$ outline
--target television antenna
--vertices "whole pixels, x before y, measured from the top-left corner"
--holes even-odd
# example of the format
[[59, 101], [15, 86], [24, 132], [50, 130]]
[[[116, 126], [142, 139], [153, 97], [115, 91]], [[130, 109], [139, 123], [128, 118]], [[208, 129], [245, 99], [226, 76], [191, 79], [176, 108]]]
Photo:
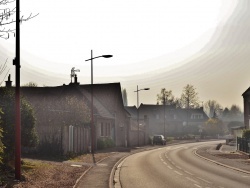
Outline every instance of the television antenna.
[[72, 82], [72, 78], [78, 75], [75, 74], [77, 73], [75, 72], [80, 72], [80, 70], [79, 69], [75, 69], [75, 68], [74, 66], [71, 70], [70, 79], [71, 77], [71, 84]]

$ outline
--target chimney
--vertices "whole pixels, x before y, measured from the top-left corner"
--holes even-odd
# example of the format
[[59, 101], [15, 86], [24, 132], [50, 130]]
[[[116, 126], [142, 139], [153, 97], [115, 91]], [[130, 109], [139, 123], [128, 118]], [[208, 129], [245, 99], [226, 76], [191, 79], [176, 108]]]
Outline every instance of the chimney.
[[79, 85], [79, 83], [77, 81], [77, 75], [75, 73], [74, 80], [74, 84]]
[[4, 82], [6, 82], [6, 87], [12, 87], [11, 75], [9, 73], [8, 80]]

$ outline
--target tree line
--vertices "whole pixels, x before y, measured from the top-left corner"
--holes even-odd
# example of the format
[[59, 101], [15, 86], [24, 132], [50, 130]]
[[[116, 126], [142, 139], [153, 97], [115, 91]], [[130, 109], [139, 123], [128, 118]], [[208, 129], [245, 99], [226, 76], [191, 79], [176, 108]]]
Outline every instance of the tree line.
[[[230, 134], [231, 127], [244, 127], [243, 118], [243, 113], [240, 108], [240, 107], [233, 103], [230, 108], [226, 107], [224, 108], [215, 100], [211, 99], [202, 104], [203, 109], [209, 118], [200, 128], [203, 135], [215, 136], [219, 134], [219, 135]], [[197, 108], [201, 107], [199, 99], [198, 93], [193, 85], [187, 84], [183, 89], [180, 98], [174, 96], [171, 90], [166, 90], [166, 88], [162, 88], [159, 94], [157, 94], [157, 104], [167, 105], [171, 105], [177, 108], [181, 108], [188, 109]]]
[[162, 88], [159, 94], [157, 94], [157, 104], [173, 105], [177, 108], [186, 108], [186, 109], [203, 107], [205, 112], [209, 118], [216, 117], [214, 116], [221, 117], [230, 118], [230, 117], [234, 118], [243, 116], [243, 114], [239, 106], [235, 104], [233, 104], [230, 108], [226, 107], [223, 109], [222, 105], [220, 105], [217, 101], [212, 99], [205, 102], [204, 104], [200, 105], [201, 104], [198, 93], [193, 85], [187, 84], [183, 89], [180, 97], [179, 98], [174, 96], [172, 90], [167, 90], [166, 88]]

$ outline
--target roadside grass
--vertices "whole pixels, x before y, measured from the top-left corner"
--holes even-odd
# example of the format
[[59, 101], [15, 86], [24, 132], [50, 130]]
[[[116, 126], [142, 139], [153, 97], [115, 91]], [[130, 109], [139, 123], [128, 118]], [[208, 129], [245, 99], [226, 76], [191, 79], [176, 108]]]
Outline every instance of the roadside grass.
[[[77, 180], [82, 174], [83, 172], [87, 170], [89, 166], [83, 163], [93, 163], [93, 158], [92, 154], [86, 153], [88, 154], [75, 155], [70, 157], [64, 158], [69, 162], [64, 164], [62, 160], [49, 160], [30, 158], [22, 158], [21, 165], [21, 181], [14, 181], [15, 176], [14, 163], [8, 166], [8, 168], [4, 170], [0, 169], [0, 187], [8, 188], [11, 187], [19, 188], [40, 187], [65, 187], [63, 188], [73, 187]], [[97, 162], [113, 154], [112, 152], [103, 152], [101, 153], [95, 153], [94, 157], [96, 162]], [[84, 164], [79, 167], [70, 166], [75, 162], [81, 162]]]
[[[33, 160], [27, 160], [25, 159], [21, 161], [21, 181], [26, 181], [28, 177], [32, 175], [33, 176], [39, 173], [36, 172], [39, 172], [45, 169], [48, 169], [52, 167], [52, 165], [41, 161]], [[19, 183], [19, 182], [14, 180], [15, 176], [14, 162], [11, 162], [11, 163], [7, 165], [0, 170], [0, 187], [4, 187], [8, 188], [9, 187], [13, 187]]]

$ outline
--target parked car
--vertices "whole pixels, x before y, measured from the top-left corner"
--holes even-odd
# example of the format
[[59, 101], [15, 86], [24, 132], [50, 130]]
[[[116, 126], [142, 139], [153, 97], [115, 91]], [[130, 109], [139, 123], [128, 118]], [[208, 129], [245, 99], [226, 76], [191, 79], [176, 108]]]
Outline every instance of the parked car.
[[153, 138], [153, 143], [154, 145], [157, 144], [165, 145], [166, 144], [166, 140], [163, 135], [154, 135]]

